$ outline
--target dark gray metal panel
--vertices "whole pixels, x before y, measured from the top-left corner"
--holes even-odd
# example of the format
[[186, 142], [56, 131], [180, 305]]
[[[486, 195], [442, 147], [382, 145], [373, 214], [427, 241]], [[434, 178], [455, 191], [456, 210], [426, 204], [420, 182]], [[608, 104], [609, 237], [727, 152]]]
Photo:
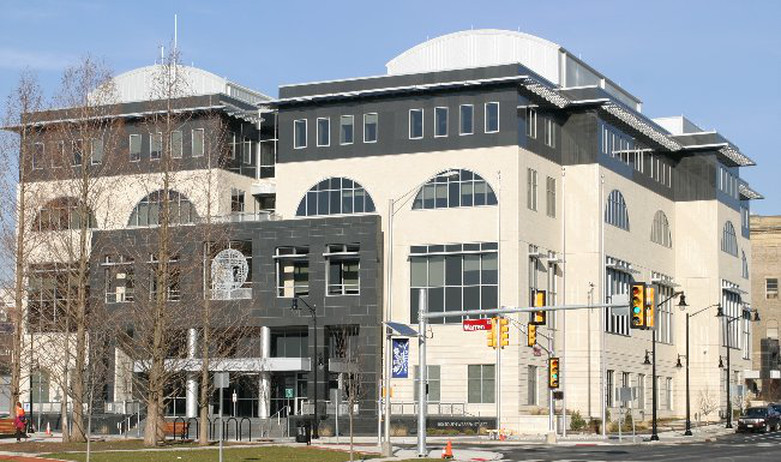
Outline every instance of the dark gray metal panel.
[[[279, 109], [279, 138], [278, 163], [400, 154], [404, 153], [449, 150], [514, 145], [518, 142], [517, 117], [518, 92], [514, 84], [488, 89], [471, 89], [437, 92], [399, 97], [375, 98], [364, 98], [357, 101], [330, 103]], [[484, 134], [484, 103], [494, 101], [500, 102], [500, 133]], [[474, 104], [474, 135], [459, 136], [459, 108], [460, 104]], [[355, 142], [351, 145], [339, 145], [339, 121], [341, 115], [353, 115], [355, 122]], [[377, 112], [379, 118], [378, 141], [374, 143], [363, 143], [363, 114]], [[424, 109], [424, 138], [415, 140], [409, 140], [409, 109]], [[434, 107], [444, 106], [449, 108], [448, 137], [434, 138]], [[302, 118], [308, 119], [308, 143], [305, 149], [293, 149], [293, 121]], [[316, 147], [316, 120], [320, 117], [330, 117], [331, 147]]]

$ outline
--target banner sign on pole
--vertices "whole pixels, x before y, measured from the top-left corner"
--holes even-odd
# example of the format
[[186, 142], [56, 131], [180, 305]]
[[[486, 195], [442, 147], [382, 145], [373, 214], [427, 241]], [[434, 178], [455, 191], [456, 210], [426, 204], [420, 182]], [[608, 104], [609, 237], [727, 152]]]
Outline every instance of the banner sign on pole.
[[471, 332], [472, 331], [486, 331], [491, 329], [491, 318], [485, 318], [483, 319], [466, 319], [462, 321], [462, 325], [463, 331]]
[[392, 339], [392, 378], [408, 378], [409, 354], [409, 339], [406, 338]]

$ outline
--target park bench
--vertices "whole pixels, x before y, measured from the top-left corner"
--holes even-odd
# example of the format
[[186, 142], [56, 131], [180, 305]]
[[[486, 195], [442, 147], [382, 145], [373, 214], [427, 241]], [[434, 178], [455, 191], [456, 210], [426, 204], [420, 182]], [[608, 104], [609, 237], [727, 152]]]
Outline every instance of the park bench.
[[16, 431], [15, 423], [14, 422], [14, 418], [8, 417], [0, 418], [0, 435], [14, 435]]
[[189, 426], [186, 422], [180, 421], [174, 421], [166, 420], [163, 424], [163, 432], [166, 437], [170, 436], [174, 438], [178, 437], [184, 439], [188, 434]]

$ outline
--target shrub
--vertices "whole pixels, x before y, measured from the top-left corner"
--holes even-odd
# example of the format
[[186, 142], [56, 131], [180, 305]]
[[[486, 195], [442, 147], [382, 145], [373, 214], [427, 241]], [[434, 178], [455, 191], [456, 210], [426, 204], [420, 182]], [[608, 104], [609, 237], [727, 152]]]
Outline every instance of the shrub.
[[571, 430], [576, 431], [582, 430], [586, 427], [587, 423], [580, 413], [576, 410], [577, 411], [572, 412], [571, 416], [570, 425]]

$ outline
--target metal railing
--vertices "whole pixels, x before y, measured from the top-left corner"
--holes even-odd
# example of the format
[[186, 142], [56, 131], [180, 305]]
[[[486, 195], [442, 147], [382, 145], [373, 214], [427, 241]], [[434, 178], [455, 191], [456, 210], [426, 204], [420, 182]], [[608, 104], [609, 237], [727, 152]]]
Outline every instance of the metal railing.
[[[427, 415], [447, 415], [451, 416], [458, 415], [462, 416], [467, 415], [465, 402], [455, 402], [451, 403], [445, 402], [438, 402], [434, 403], [430, 402], [427, 405]], [[418, 402], [391, 402], [391, 409], [392, 415], [418, 415]]]

